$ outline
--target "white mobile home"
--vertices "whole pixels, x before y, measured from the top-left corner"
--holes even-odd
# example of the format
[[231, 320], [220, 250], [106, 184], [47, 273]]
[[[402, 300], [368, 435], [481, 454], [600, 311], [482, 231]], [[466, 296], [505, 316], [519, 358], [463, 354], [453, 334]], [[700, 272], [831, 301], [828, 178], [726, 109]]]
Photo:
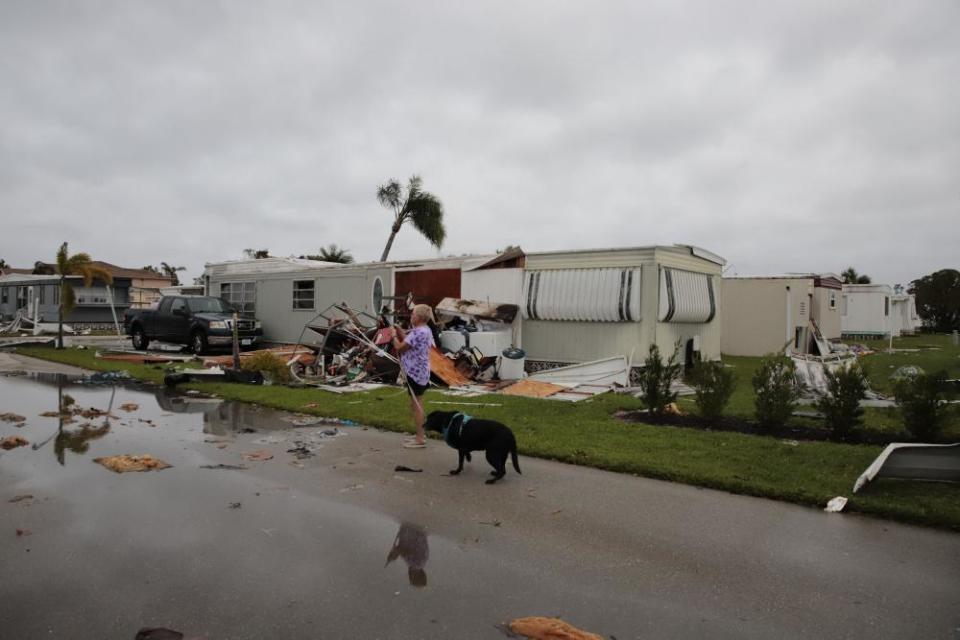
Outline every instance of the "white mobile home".
[[503, 262], [496, 260], [464, 270], [462, 278], [463, 297], [519, 305], [523, 315], [518, 340], [533, 368], [590, 361], [616, 355], [633, 356], [634, 364], [641, 364], [651, 344], [657, 344], [666, 358], [680, 343], [680, 360], [688, 363], [698, 351], [707, 360], [720, 358], [720, 276], [723, 259], [708, 251], [686, 245], [522, 253]]
[[842, 291], [842, 312], [841, 323], [843, 335], [851, 337], [878, 337], [891, 335], [893, 331], [893, 324], [891, 320], [891, 298], [893, 294], [892, 288], [888, 285], [882, 284], [844, 284]]
[[917, 312], [914, 295], [903, 293], [899, 285], [894, 288], [894, 293], [891, 297], [890, 322], [892, 331], [894, 336], [907, 335], [914, 335], [922, 326], [922, 322]]
[[270, 258], [208, 263], [204, 272], [204, 287], [207, 294], [221, 297], [248, 314], [255, 315], [262, 323], [265, 340], [272, 342], [291, 343], [300, 341], [317, 343], [317, 335], [303, 328], [333, 304], [345, 303], [353, 309], [375, 315], [395, 296], [413, 295], [414, 302], [423, 302], [434, 306], [444, 297], [460, 298], [460, 275], [463, 265], [472, 261], [479, 264], [491, 256], [478, 258], [468, 257], [414, 261], [377, 262], [354, 264], [342, 264], [292, 258]]

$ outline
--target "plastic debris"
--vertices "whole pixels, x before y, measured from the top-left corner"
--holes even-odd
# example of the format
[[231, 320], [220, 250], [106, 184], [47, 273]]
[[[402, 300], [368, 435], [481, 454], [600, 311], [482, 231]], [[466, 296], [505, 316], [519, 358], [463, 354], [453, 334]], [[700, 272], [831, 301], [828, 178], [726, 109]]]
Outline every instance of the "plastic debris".
[[153, 470], [162, 470], [173, 466], [148, 454], [136, 455], [125, 454], [115, 456], [103, 457], [94, 459], [93, 462], [97, 463], [117, 473], [150, 471]]
[[18, 447], [25, 446], [29, 444], [27, 440], [19, 436], [10, 436], [0, 439], [0, 448], [7, 450], [11, 450]]
[[228, 505], [228, 508], [233, 509], [238, 509], [242, 508], [242, 503], [240, 502], [233, 502]]
[[217, 464], [215, 465], [201, 465], [200, 467], [201, 469], [224, 470], [245, 470], [249, 468], [244, 465], [222, 464]]
[[924, 374], [924, 370], [917, 366], [909, 365], [907, 366], [902, 366], [896, 369], [893, 374], [889, 375], [891, 380], [898, 380], [912, 378]]
[[848, 501], [848, 499], [839, 495], [838, 497], [832, 498], [827, 504], [824, 511], [830, 513], [835, 513], [843, 511]]
[[602, 636], [579, 629], [560, 619], [535, 616], [516, 619], [511, 622], [509, 626], [511, 632], [525, 637], [531, 640], [603, 640]]

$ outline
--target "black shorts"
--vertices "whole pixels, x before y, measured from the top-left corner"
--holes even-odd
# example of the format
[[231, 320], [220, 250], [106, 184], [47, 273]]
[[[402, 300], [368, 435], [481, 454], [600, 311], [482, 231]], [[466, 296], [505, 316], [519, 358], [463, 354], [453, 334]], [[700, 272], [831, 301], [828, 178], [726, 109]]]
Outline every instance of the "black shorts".
[[423, 395], [428, 388], [429, 384], [425, 385], [421, 385], [409, 378], [407, 378], [407, 383], [415, 396], [419, 397]]

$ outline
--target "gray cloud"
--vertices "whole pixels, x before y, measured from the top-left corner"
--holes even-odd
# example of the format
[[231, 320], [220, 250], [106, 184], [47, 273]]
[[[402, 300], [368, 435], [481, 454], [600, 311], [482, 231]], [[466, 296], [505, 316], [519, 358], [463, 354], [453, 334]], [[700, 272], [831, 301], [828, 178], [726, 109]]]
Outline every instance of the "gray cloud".
[[[15, 265], [51, 258], [60, 240], [105, 260], [132, 266], [163, 261], [184, 264], [196, 276], [205, 261], [240, 257], [243, 247], [267, 247], [277, 255], [299, 255], [334, 241], [363, 259], [376, 259], [387, 236], [389, 219], [373, 197], [377, 184], [417, 172], [446, 205], [449, 231], [444, 253], [487, 252], [517, 242], [529, 250], [683, 242], [698, 243], [726, 257], [740, 273], [841, 269], [850, 264], [882, 281], [901, 282], [956, 263], [960, 121], [954, 113], [960, 98], [960, 7], [945, 0], [922, 3], [603, 3], [487, 3], [466, 8], [447, 3], [11, 2], [0, 9], [0, 208], [4, 219], [0, 256]], [[394, 247], [395, 258], [436, 255], [411, 229], [403, 231]]]

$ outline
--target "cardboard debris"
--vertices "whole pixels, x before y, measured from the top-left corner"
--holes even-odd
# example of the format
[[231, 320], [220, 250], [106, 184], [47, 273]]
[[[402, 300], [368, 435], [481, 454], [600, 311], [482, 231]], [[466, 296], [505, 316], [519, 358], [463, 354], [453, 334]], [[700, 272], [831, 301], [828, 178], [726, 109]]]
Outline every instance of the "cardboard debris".
[[139, 409], [139, 405], [135, 403], [129, 402], [128, 403], [124, 403], [119, 406], [119, 410], [120, 409], [127, 412], [131, 412], [135, 411]]
[[95, 458], [93, 461], [116, 473], [135, 472], [141, 472], [155, 470], [162, 470], [173, 466], [148, 454], [138, 455], [124, 454], [113, 456]]
[[18, 447], [25, 446], [29, 444], [27, 440], [19, 436], [10, 436], [0, 439], [0, 448], [7, 450], [11, 450]]
[[23, 416], [13, 413], [0, 413], [0, 421], [11, 422], [15, 423], [19, 422], [23, 422], [27, 419]]
[[565, 390], [567, 387], [551, 383], [528, 379], [524, 379], [513, 384], [501, 390], [502, 394], [506, 395], [527, 397], [534, 398], [545, 398]]
[[511, 622], [509, 626], [511, 632], [532, 640], [604, 640], [602, 636], [579, 629], [561, 619], [535, 616], [516, 619]]
[[429, 354], [431, 374], [435, 376], [448, 386], [463, 386], [471, 384], [472, 381], [457, 370], [452, 360], [443, 355], [436, 347], [432, 347]]

